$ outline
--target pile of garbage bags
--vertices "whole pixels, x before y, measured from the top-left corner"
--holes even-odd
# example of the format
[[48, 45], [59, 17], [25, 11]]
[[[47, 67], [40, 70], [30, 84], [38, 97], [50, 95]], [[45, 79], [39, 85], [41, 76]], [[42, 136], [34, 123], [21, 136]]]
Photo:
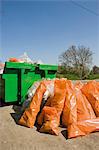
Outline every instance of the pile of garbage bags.
[[38, 59], [40, 60], [34, 61], [28, 56], [26, 52], [24, 52], [23, 55], [18, 57], [19, 58], [13, 57], [9, 58], [9, 60], [7, 61], [12, 62], [24, 63], [35, 64], [43, 64], [42, 60]]
[[72, 138], [86, 135], [92, 132], [99, 131], [99, 82], [94, 81], [90, 81], [84, 84], [80, 81], [73, 84], [71, 80], [68, 80], [64, 78], [60, 79], [55, 78], [57, 79], [49, 80], [43, 80], [40, 82], [35, 84], [31, 87], [29, 91], [30, 94], [29, 97], [27, 105], [26, 102], [23, 105], [23, 109], [24, 111], [19, 121], [19, 124], [31, 128], [33, 128], [35, 122], [40, 126], [39, 131], [45, 133], [53, 134], [54, 135], [58, 135], [60, 131], [59, 130], [59, 126], [61, 125], [67, 129], [68, 134], [68, 138]]

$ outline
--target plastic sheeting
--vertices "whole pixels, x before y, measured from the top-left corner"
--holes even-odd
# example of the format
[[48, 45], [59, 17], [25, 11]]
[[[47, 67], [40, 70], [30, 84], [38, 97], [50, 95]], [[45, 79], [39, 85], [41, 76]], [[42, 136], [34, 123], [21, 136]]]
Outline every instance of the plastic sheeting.
[[28, 108], [31, 101], [36, 91], [40, 84], [39, 80], [38, 82], [35, 82], [30, 88], [27, 93], [28, 96], [26, 100], [23, 102], [22, 107], [22, 111], [25, 111], [26, 108]]

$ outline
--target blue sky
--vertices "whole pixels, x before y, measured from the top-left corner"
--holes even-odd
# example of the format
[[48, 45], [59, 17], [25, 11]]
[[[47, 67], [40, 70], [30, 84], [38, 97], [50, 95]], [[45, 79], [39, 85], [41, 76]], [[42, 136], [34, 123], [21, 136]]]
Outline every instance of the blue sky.
[[[1, 17], [0, 20], [1, 27], [0, 30], [0, 60], [5, 61], [10, 57], [17, 57], [21, 55], [26, 51], [31, 58], [31, 59], [36, 60], [41, 59], [44, 63], [53, 64], [57, 64], [59, 55], [66, 50], [72, 45], [77, 45], [75, 46], [83, 45], [90, 48], [94, 52], [93, 59], [93, 65], [99, 65], [99, 17], [94, 14], [83, 9], [72, 3], [71, 0], [66, 1], [62, 1], [58, 0], [54, 1], [53, 0], [49, 1], [48, 0], [44, 1], [40, 0], [38, 1], [30, 0], [32, 1], [22, 0], [5, 0], [1, 3], [0, 12]], [[74, 0], [79, 4], [84, 6], [99, 14], [99, 0]]]

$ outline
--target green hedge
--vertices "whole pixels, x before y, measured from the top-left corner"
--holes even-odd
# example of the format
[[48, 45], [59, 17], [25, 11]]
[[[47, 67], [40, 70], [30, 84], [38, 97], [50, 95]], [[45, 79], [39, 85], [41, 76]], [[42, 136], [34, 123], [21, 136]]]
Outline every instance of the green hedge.
[[99, 74], [90, 74], [88, 77], [89, 80], [98, 79], [99, 79]]
[[55, 77], [62, 78], [66, 78], [72, 80], [79, 80], [79, 77], [75, 74], [71, 74], [67, 73], [69, 74], [57, 74], [57, 76]]
[[[70, 74], [72, 73], [68, 74], [70, 73], [66, 74], [57, 74], [56, 77], [59, 78], [66, 78], [72, 80], [80, 80], [80, 78], [75, 74]], [[84, 79], [90, 80], [99, 79], [99, 74], [89, 74], [88, 77], [87, 77]]]

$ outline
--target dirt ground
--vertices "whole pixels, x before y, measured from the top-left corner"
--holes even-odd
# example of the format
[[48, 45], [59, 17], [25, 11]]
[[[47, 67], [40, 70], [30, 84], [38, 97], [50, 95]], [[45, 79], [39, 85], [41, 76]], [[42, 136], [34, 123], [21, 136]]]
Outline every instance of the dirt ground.
[[19, 109], [16, 107], [15, 106], [13, 110], [13, 106], [3, 106], [5, 107], [0, 107], [0, 150], [67, 150], [98, 150], [99, 148], [99, 132], [95, 133], [90, 133], [92, 134], [83, 137], [79, 137], [74, 139], [67, 139], [66, 136], [66, 130], [63, 128], [60, 129], [61, 132], [60, 132], [59, 136], [55, 136], [47, 134], [40, 133], [36, 130], [36, 126], [32, 129], [21, 126], [17, 124], [18, 117], [20, 117], [19, 114], [16, 114], [15, 111], [16, 108]]

